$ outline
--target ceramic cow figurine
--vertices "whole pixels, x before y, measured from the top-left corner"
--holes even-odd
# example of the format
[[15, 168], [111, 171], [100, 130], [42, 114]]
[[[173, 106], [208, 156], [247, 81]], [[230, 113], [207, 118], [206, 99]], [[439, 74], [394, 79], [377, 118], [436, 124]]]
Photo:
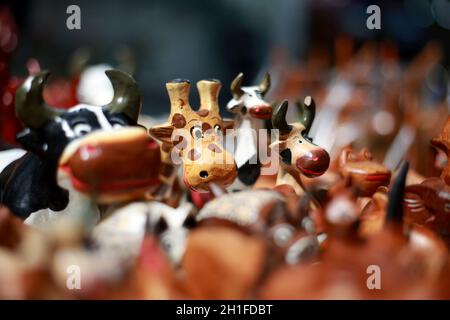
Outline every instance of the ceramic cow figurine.
[[330, 158], [326, 150], [314, 144], [308, 136], [308, 132], [314, 119], [315, 113], [315, 104], [312, 98], [308, 96], [303, 103], [298, 104], [300, 116], [300, 122], [289, 124], [286, 121], [286, 114], [289, 102], [285, 101], [279, 105], [272, 117], [272, 123], [274, 128], [279, 130], [278, 140], [271, 145], [272, 150], [278, 150], [281, 160], [281, 164], [279, 170], [276, 184], [278, 185], [286, 183], [292, 185], [298, 194], [302, 194], [304, 189], [301, 177], [303, 175], [311, 178], [320, 176], [328, 169]]
[[114, 97], [110, 103], [102, 107], [80, 104], [66, 110], [52, 108], [45, 104], [42, 94], [49, 72], [42, 72], [28, 78], [18, 90], [16, 96], [16, 113], [27, 128], [18, 135], [18, 140], [28, 152], [6, 165], [0, 174], [0, 202], [7, 206], [18, 216], [32, 224], [41, 225], [59, 216], [86, 216], [91, 222], [99, 218], [98, 202], [108, 203], [133, 198], [158, 183], [158, 175], [160, 160], [158, 143], [150, 138], [144, 129], [135, 126], [141, 107], [140, 93], [135, 82], [129, 75], [117, 70], [106, 71], [114, 89]]
[[177, 170], [174, 169], [182, 163], [183, 179], [186, 185], [192, 190], [204, 192], [209, 190], [209, 184], [214, 182], [223, 187], [230, 185], [236, 177], [236, 165], [232, 156], [222, 145], [221, 141], [226, 128], [230, 124], [223, 120], [219, 113], [218, 96], [221, 86], [220, 82], [216, 80], [202, 80], [197, 83], [197, 87], [200, 97], [200, 107], [198, 111], [194, 111], [190, 106], [189, 99], [190, 81], [181, 79], [177, 79], [166, 84], [171, 104], [170, 114], [167, 122], [161, 125], [150, 128], [150, 134], [162, 142], [161, 150], [163, 163], [168, 168], [166, 176], [161, 179], [172, 183]]
[[227, 110], [235, 114], [237, 138], [237, 143], [234, 151], [234, 155], [238, 170], [238, 178], [230, 188], [234, 191], [242, 189], [246, 187], [252, 186], [260, 175], [261, 169], [261, 164], [258, 156], [259, 144], [264, 142], [259, 141], [259, 130], [266, 130], [265, 120], [270, 119], [272, 115], [272, 108], [269, 103], [265, 101], [264, 97], [270, 88], [270, 75], [266, 73], [260, 84], [253, 86], [242, 86], [243, 76], [242, 72], [231, 82], [231, 90], [233, 97], [227, 104]]

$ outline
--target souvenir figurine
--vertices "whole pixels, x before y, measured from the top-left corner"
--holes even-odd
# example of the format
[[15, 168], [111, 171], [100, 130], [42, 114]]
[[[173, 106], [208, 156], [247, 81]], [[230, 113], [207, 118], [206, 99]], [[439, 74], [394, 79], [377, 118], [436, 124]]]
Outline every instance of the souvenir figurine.
[[227, 110], [235, 115], [237, 135], [236, 139], [237, 143], [234, 152], [234, 156], [237, 167], [237, 178], [234, 183], [230, 186], [230, 190], [235, 191], [254, 185], [260, 175], [261, 169], [261, 164], [258, 156], [259, 144], [264, 142], [259, 140], [259, 131], [266, 129], [265, 121], [272, 118], [272, 107], [263, 99], [270, 88], [270, 76], [267, 72], [259, 85], [242, 87], [243, 73], [241, 73], [231, 82], [231, 88], [232, 98], [227, 105]]
[[[419, 184], [413, 184], [406, 187], [404, 203], [406, 213], [405, 216], [405, 222], [411, 224], [424, 226], [433, 230], [441, 236], [450, 248], [450, 218], [449, 214], [450, 210], [450, 165], [447, 160], [447, 164], [442, 171], [440, 178], [436, 177], [427, 178]], [[438, 137], [431, 140], [432, 145], [438, 148], [444, 152], [448, 159], [450, 142], [450, 118], [448, 118], [446, 124]]]
[[289, 211], [285, 198], [279, 192], [272, 190], [255, 189], [257, 190], [244, 190], [239, 192], [227, 194], [212, 200], [205, 205], [199, 212], [197, 216], [197, 220], [200, 227], [205, 227], [213, 225], [222, 225], [231, 226], [235, 225], [243, 229], [265, 238], [271, 245], [269, 249], [273, 254], [274, 259], [273, 263], [278, 263], [281, 261], [293, 264], [309, 259], [317, 254], [319, 247], [319, 243], [316, 236], [314, 228], [307, 223], [307, 217], [294, 217]]
[[368, 149], [364, 148], [357, 153], [348, 146], [341, 151], [339, 158], [338, 170], [343, 179], [358, 191], [358, 196], [363, 197], [370, 197], [381, 186], [388, 186], [390, 181], [391, 173], [389, 169], [373, 160], [372, 156]]
[[97, 201], [109, 203], [137, 197], [158, 184], [159, 162], [159, 147], [141, 127], [135, 127], [141, 104], [139, 91], [135, 82], [130, 76], [117, 70], [106, 71], [114, 89], [114, 96], [112, 101], [104, 107], [80, 104], [67, 110], [53, 108], [46, 105], [43, 99], [42, 92], [49, 73], [41, 72], [28, 78], [18, 90], [16, 96], [16, 112], [27, 128], [18, 135], [18, 140], [27, 151], [24, 155], [8, 164], [1, 172], [0, 187], [0, 198], [2, 203], [10, 208], [14, 214], [34, 225], [44, 225], [49, 221], [59, 216], [84, 217], [91, 222], [99, 219]]
[[209, 183], [216, 183], [220, 186], [226, 187], [232, 183], [236, 177], [236, 165], [232, 155], [222, 146], [221, 141], [226, 129], [230, 124], [222, 119], [219, 113], [218, 96], [221, 86], [220, 82], [216, 80], [202, 80], [197, 83], [197, 87], [200, 97], [200, 107], [198, 111], [192, 110], [189, 101], [190, 84], [188, 80], [178, 79], [166, 84], [171, 104], [171, 110], [167, 123], [150, 128], [150, 134], [162, 142], [161, 149], [163, 166], [167, 169], [162, 172], [161, 180], [173, 185], [177, 172], [176, 167], [182, 163], [183, 179], [187, 187], [194, 191], [209, 192]]
[[185, 251], [187, 238], [190, 231], [196, 223], [192, 204], [186, 203], [177, 208], [173, 208], [163, 203], [152, 201], [147, 202], [134, 202], [124, 206], [116, 210], [108, 217], [97, 225], [93, 231], [93, 240], [100, 249], [115, 252], [120, 252], [119, 257], [126, 263], [132, 263], [137, 255], [145, 232], [153, 233], [156, 239], [159, 243], [173, 265], [177, 266], [181, 261]]
[[[408, 167], [404, 165], [389, 195], [388, 219], [384, 228], [377, 234], [367, 239], [358, 234], [359, 216], [356, 210], [341, 210], [342, 215], [333, 210], [325, 214], [328, 225], [328, 235], [327, 246], [321, 255], [320, 264], [300, 264], [293, 266], [281, 266], [270, 273], [261, 286], [259, 298], [266, 299], [302, 299], [306, 298], [325, 299], [388, 299], [441, 298], [449, 294], [442, 291], [440, 282], [441, 276], [449, 269], [446, 265], [448, 261], [447, 253], [439, 238], [420, 229], [412, 230], [406, 235], [402, 230], [401, 219], [401, 201]], [[380, 284], [368, 281], [368, 273], [378, 267], [382, 272], [382, 285], [375, 290], [369, 290], [376, 287]], [[324, 210], [332, 210], [331, 206]]]
[[330, 162], [330, 158], [326, 150], [314, 144], [308, 136], [309, 129], [311, 128], [315, 115], [315, 104], [312, 98], [308, 95], [303, 103], [299, 103], [300, 122], [292, 124], [286, 123], [286, 114], [289, 102], [285, 101], [279, 105], [272, 117], [272, 123], [274, 128], [279, 130], [278, 140], [271, 145], [272, 151], [276, 148], [278, 150], [281, 161], [276, 184], [279, 185], [285, 183], [292, 185], [299, 196], [305, 192], [301, 177], [303, 175], [309, 177], [318, 177], [324, 173], [328, 168]]
[[450, 185], [450, 161], [448, 161], [448, 160], [450, 153], [450, 118], [449, 116], [439, 136], [431, 140], [431, 144], [437, 148], [443, 151], [447, 156], [447, 164], [443, 170], [441, 176], [444, 182], [448, 185]]

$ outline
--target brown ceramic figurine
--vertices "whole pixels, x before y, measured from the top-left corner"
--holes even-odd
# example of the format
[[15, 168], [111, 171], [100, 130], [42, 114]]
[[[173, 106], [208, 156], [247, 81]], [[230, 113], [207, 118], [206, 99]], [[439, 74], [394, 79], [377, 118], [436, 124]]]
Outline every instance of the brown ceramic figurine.
[[272, 150], [278, 150], [281, 160], [281, 165], [279, 169], [277, 180], [277, 185], [285, 183], [291, 184], [299, 195], [304, 193], [304, 189], [301, 176], [313, 177], [317, 177], [321, 175], [328, 169], [330, 158], [327, 151], [316, 145], [312, 141], [308, 136], [308, 132], [313, 122], [315, 115], [315, 104], [312, 98], [308, 96], [303, 103], [299, 103], [300, 122], [289, 124], [286, 121], [286, 114], [289, 102], [285, 101], [279, 105], [273, 115], [272, 120], [273, 127], [279, 130], [278, 141], [271, 144]]
[[[415, 225], [421, 225], [429, 228], [439, 234], [446, 242], [450, 246], [450, 165], [447, 160], [447, 165], [443, 170], [440, 178], [436, 177], [426, 179], [422, 183], [410, 185], [406, 188], [404, 203], [405, 209], [405, 222]], [[431, 141], [432, 144], [446, 153], [448, 158], [449, 153], [450, 139], [450, 117], [445, 126], [438, 137]]]
[[[171, 110], [167, 123], [150, 128], [150, 134], [161, 141], [162, 160], [166, 167], [172, 170], [166, 170], [170, 177], [177, 173], [174, 169], [175, 159], [182, 164], [184, 182], [191, 190], [202, 191], [209, 191], [209, 183], [214, 182], [221, 186], [225, 187], [232, 183], [236, 177], [236, 167], [233, 157], [222, 145], [220, 140], [224, 134], [227, 124], [219, 114], [218, 96], [221, 86], [220, 82], [216, 80], [203, 80], [198, 82], [197, 86], [200, 96], [200, 107], [198, 111], [192, 110], [189, 101], [190, 82], [178, 79], [166, 84], [171, 104]], [[165, 180], [171, 179], [167, 176], [161, 179]]]
[[358, 196], [363, 197], [368, 197], [372, 196], [379, 186], [388, 186], [391, 178], [391, 173], [389, 169], [375, 161], [373, 159], [371, 154], [367, 148], [362, 149], [357, 153], [350, 147], [346, 147], [341, 152], [339, 159], [338, 170], [341, 176], [352, 186], [358, 191]]

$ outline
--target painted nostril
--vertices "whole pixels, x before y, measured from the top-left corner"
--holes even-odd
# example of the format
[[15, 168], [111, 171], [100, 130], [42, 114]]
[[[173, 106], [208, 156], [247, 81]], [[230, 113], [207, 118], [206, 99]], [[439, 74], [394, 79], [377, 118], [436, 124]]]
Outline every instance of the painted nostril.
[[208, 172], [204, 170], [202, 170], [202, 172], [201, 170], [199, 174], [200, 176], [200, 177], [204, 179], [208, 177]]

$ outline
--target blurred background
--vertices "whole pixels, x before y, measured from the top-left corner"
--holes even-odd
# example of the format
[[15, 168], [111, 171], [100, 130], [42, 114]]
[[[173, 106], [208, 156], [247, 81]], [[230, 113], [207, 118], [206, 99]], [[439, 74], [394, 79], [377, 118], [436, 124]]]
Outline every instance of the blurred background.
[[[325, 55], [325, 62], [331, 64], [336, 59], [335, 48], [338, 37], [346, 36], [353, 41], [348, 50], [356, 50], [368, 40], [383, 41], [394, 44], [401, 59], [409, 60], [415, 56], [429, 40], [438, 40], [445, 53], [444, 66], [448, 66], [450, 45], [450, 2], [445, 0], [415, 0], [378, 2], [381, 9], [381, 30], [370, 30], [366, 28], [366, 7], [378, 1], [327, 0], [257, 0], [216, 0], [212, 1], [196, 0], [100, 0], [56, 1], [44, 0], [16, 1], [1, 1], [2, 6], [9, 6], [17, 24], [18, 32], [17, 46], [10, 62], [10, 72], [15, 75], [27, 75], [26, 64], [29, 58], [35, 58], [43, 69], [48, 69], [57, 74], [69, 76], [71, 60], [77, 51], [84, 48], [89, 52], [89, 64], [107, 63], [113, 66], [128, 63], [143, 92], [144, 112], [150, 114], [158, 114], [166, 111], [167, 101], [164, 83], [172, 78], [187, 78], [194, 82], [203, 78], [218, 78], [225, 85], [220, 98], [223, 106], [230, 97], [228, 86], [237, 73], [244, 71], [246, 82], [250, 83], [256, 79], [279, 59], [286, 65], [299, 65], [312, 54]], [[77, 4], [81, 10], [81, 30], [68, 30], [66, 26], [67, 6]]]
[[[27, 75], [42, 69], [52, 70], [53, 77], [44, 94], [48, 104], [67, 108], [80, 102], [98, 104], [107, 103], [111, 97], [104, 97], [95, 75], [110, 67], [119, 68], [132, 74], [141, 88], [143, 99], [143, 113], [162, 121], [170, 109], [164, 83], [175, 78], [188, 78], [193, 83], [204, 78], [217, 78], [224, 84], [219, 100], [224, 116], [232, 117], [226, 110], [226, 103], [231, 98], [230, 83], [239, 72], [244, 72], [244, 85], [258, 84], [267, 70], [272, 75], [272, 87], [266, 98], [271, 104], [286, 98], [293, 100], [312, 94], [318, 106], [318, 114], [310, 134], [316, 142], [335, 156], [341, 147], [350, 143], [368, 147], [392, 169], [408, 154], [418, 172], [432, 174], [433, 166], [423, 159], [424, 151], [429, 149], [429, 140], [436, 135], [448, 115], [450, 44], [450, 0], [365, 1], [345, 0], [216, 0], [212, 1], [198, 0], [92, 0], [66, 1], [34, 0], [30, 1], [0, 1], [0, 30], [2, 105], [0, 124], [3, 139], [13, 144], [21, 125], [14, 119], [14, 91]], [[65, 11], [72, 3], [78, 5], [81, 11], [81, 30], [69, 30], [65, 23], [70, 15]], [[381, 28], [373, 30], [366, 27], [368, 5], [380, 6]], [[80, 80], [86, 70], [96, 71], [90, 81], [82, 84]], [[191, 105], [198, 106], [198, 95], [192, 90]], [[296, 111], [290, 107], [288, 117], [293, 120]]]

